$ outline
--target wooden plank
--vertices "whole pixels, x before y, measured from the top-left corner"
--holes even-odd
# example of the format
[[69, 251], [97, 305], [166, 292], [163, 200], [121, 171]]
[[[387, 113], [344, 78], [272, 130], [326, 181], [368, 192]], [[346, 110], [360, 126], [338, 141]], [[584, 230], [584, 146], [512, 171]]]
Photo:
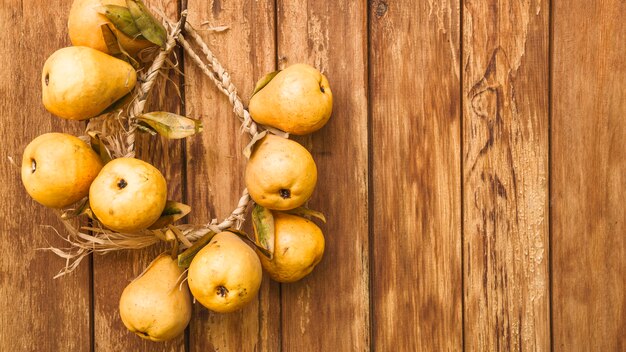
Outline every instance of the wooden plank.
[[[248, 135], [240, 133], [240, 124], [228, 100], [196, 66], [190, 59], [185, 60], [186, 85], [185, 93], [187, 111], [190, 116], [201, 118], [204, 124], [204, 133], [188, 141], [187, 174], [187, 195], [193, 210], [189, 222], [198, 224], [207, 223], [216, 218], [222, 221], [235, 207], [245, 186], [243, 176], [246, 160], [241, 151], [249, 142]], [[274, 14], [274, 2], [270, 0], [250, 1], [190, 0], [188, 5], [189, 11], [189, 22], [197, 29], [228, 72], [245, 102], [248, 98], [258, 77], [275, 69]], [[228, 314], [213, 313], [196, 303], [190, 331], [190, 347], [192, 351], [277, 351], [279, 340], [278, 324], [280, 308], [278, 286], [269, 282], [269, 278], [265, 277], [258, 298], [240, 311]], [[225, 25], [229, 27], [228, 31], [219, 33], [201, 30], [207, 27]]]
[[282, 311], [282, 351], [368, 351], [370, 342], [369, 292], [368, 191], [367, 170], [368, 166], [367, 139], [367, 36], [366, 3], [350, 1], [327, 2], [311, 1], [277, 1], [277, 18], [278, 55], [281, 68], [300, 62], [308, 63], [318, 68], [328, 77], [334, 97], [333, 115], [326, 126], [309, 137], [296, 139], [310, 149], [318, 167], [318, 184], [308, 205], [327, 214], [328, 223], [321, 226], [326, 242], [324, 258], [310, 275], [297, 283], [281, 285]]
[[399, 347], [408, 351], [462, 351], [461, 219], [460, 132], [459, 27], [460, 15], [457, 1], [433, 1], [416, 3], [408, 1], [373, 1], [370, 10], [371, 45], [370, 50], [371, 134], [373, 170], [371, 174], [373, 205], [372, 214], [373, 268], [372, 296], [374, 311], [373, 341], [376, 350], [384, 351]]
[[549, 295], [548, 170], [549, 1], [493, 1], [465, 1], [463, 6], [463, 159], [464, 315], [465, 349], [480, 351], [547, 351], [550, 347]]
[[22, 186], [19, 169], [8, 162], [7, 156], [12, 157], [17, 164], [21, 164], [22, 153], [27, 144], [40, 134], [51, 132], [61, 132], [79, 135], [84, 127], [81, 123], [67, 121], [53, 116], [45, 110], [41, 101], [41, 70], [46, 59], [55, 51], [69, 44], [66, 33], [66, 22], [70, 1], [66, 0], [20, 3], [4, 0], [0, 4], [0, 28], [2, 35], [0, 42], [0, 58], [3, 68], [0, 73], [0, 109], [3, 118], [0, 128], [1, 149], [0, 176], [1, 193], [6, 197], [0, 205], [0, 250], [3, 254], [0, 262], [0, 350], [41, 351], [88, 351], [91, 343], [89, 306], [90, 298], [89, 284], [90, 280], [89, 264], [85, 263], [73, 273], [55, 280], [53, 276], [64, 266], [65, 261], [51, 253], [36, 250], [50, 245], [65, 247], [64, 241], [57, 236], [52, 228], [40, 225], [50, 225], [62, 232], [63, 227], [52, 211], [43, 207], [31, 199]]
[[[94, 283], [94, 331], [95, 349], [105, 351], [185, 351], [185, 342], [183, 336], [164, 343], [155, 343], [140, 338], [125, 328], [119, 315], [119, 299], [124, 289], [135, 277], [139, 275], [154, 258], [168, 247], [164, 244], [151, 248], [134, 251], [127, 251], [94, 257], [93, 271]], [[151, 137], [144, 134], [138, 134], [136, 148], [138, 158], [149, 162], [161, 170], [167, 180], [168, 190], [168, 199], [182, 201], [183, 194], [182, 190], [183, 146], [181, 141], [169, 141], [161, 137]], [[181, 100], [178, 96], [173, 82], [179, 82], [180, 77], [171, 71], [170, 78], [174, 81], [167, 84], [165, 98], [161, 104], [158, 100], [158, 96], [162, 94], [155, 89], [145, 111], [168, 111], [180, 113], [181, 109]], [[162, 1], [152, 0], [145, 3], [162, 10], [172, 19], [178, 18], [178, 4], [176, 1], [168, 2], [165, 8]]]
[[626, 2], [609, 0], [598, 2], [555, 2], [553, 13], [553, 60], [551, 178], [552, 219], [553, 315], [553, 346], [555, 351], [622, 351], [626, 350], [626, 220], [624, 201], [626, 194], [626, 95], [626, 60], [626, 29], [622, 16], [626, 11]]

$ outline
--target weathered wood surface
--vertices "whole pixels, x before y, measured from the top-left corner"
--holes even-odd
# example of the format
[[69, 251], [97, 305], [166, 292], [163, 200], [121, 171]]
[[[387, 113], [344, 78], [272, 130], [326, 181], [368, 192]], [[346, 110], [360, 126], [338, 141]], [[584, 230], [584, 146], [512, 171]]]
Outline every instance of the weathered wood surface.
[[316, 1], [277, 1], [277, 50], [280, 69], [298, 62], [308, 62], [319, 68], [330, 80], [334, 101], [341, 102], [333, 105], [333, 116], [326, 126], [312, 135], [296, 139], [310, 149], [318, 167], [318, 184], [308, 206], [328, 214], [328, 223], [322, 226], [326, 243], [324, 258], [311, 275], [297, 283], [281, 285], [281, 313], [282, 351], [308, 350], [313, 351], [368, 351], [370, 326], [369, 309], [369, 280], [367, 151], [367, 28], [365, 3], [349, 1], [322, 2]]
[[[366, 351], [484, 351], [618, 351], [626, 349], [626, 293], [625, 163], [626, 67], [626, 33], [620, 19], [624, 4], [616, 0], [572, 4], [542, 1], [387, 1], [189, 0], [190, 22], [200, 28], [227, 24], [228, 32], [201, 32], [247, 101], [255, 80], [267, 72], [298, 62], [309, 62], [329, 76], [335, 99], [334, 114], [328, 125], [314, 135], [296, 139], [310, 149], [319, 167], [319, 185], [309, 205], [326, 213], [326, 256], [312, 275], [296, 284], [280, 285], [265, 277], [259, 298], [237, 314], [217, 315], [197, 305], [186, 335], [166, 344], [144, 342], [123, 328], [117, 307], [122, 289], [165, 247], [95, 257], [69, 276], [52, 280], [64, 260], [34, 249], [64, 243], [47, 224], [62, 230], [53, 212], [33, 202], [22, 188], [18, 169], [5, 160], [9, 155], [19, 164], [24, 146], [39, 134], [58, 130], [79, 135], [85, 124], [56, 119], [41, 106], [40, 70], [48, 55], [69, 43], [65, 26], [71, 0], [1, 2], [0, 7], [0, 60], [1, 162], [0, 182], [2, 189], [0, 247], [0, 351]], [[182, 98], [170, 87], [164, 109], [203, 119], [204, 133], [179, 144], [146, 137], [138, 143], [139, 156], [156, 164], [167, 176], [170, 198], [188, 202], [194, 207], [188, 222], [201, 223], [228, 215], [241, 195], [245, 159], [240, 151], [247, 142], [228, 102], [183, 53], [177, 54], [184, 76], [172, 74], [172, 79], [183, 84]], [[182, 2], [147, 1], [175, 18]]]
[[556, 2], [553, 11], [553, 83], [551, 145], [552, 166], [550, 176], [552, 187], [552, 315], [553, 346], [555, 351], [626, 351], [626, 226], [626, 121], [626, 40], [626, 29], [622, 15], [626, 9], [624, 1], [597, 2], [564, 4]]
[[[104, 256], [94, 256], [93, 261], [94, 329], [94, 349], [102, 351], [185, 351], [185, 345], [184, 336], [166, 343], [158, 344], [137, 338], [135, 334], [129, 332], [121, 322], [119, 315], [119, 298], [125, 287], [147, 267], [151, 261], [170, 246], [160, 245], [150, 249], [134, 251], [126, 251]], [[182, 201], [183, 194], [182, 186], [183, 182], [181, 170], [183, 154], [183, 143], [176, 141], [169, 141], [163, 138], [140, 134], [137, 140], [137, 157], [150, 162], [161, 171], [167, 180], [168, 192], [168, 199]], [[182, 103], [171, 83], [164, 84], [161, 78], [154, 92], [153, 96], [167, 96], [162, 106], [155, 106], [154, 99], [147, 107], [148, 111], [155, 110], [162, 110], [180, 113]], [[171, 18], [179, 17], [178, 1], [168, 1], [166, 7], [159, 7]], [[151, 0], [144, 3], [154, 6], [160, 6], [162, 2], [155, 0]], [[180, 81], [180, 76], [171, 71], [170, 78], [175, 82]], [[167, 89], [166, 93], [159, 92], [162, 89]]]
[[545, 1], [463, 1], [462, 103], [463, 107], [463, 210], [464, 292], [464, 326], [466, 350], [485, 351], [544, 351], [550, 349], [549, 290], [548, 183], [549, 3]]
[[[187, 59], [185, 63], [185, 98], [187, 115], [202, 119], [205, 126], [202, 135], [187, 141], [187, 179], [186, 194], [193, 211], [188, 220], [192, 223], [207, 223], [214, 219], [222, 220], [234, 209], [245, 186], [243, 176], [245, 158], [241, 151], [249, 143], [249, 136], [240, 132], [240, 122], [233, 113], [227, 97], [223, 95], [192, 61]], [[189, 22], [200, 30], [213, 26], [228, 25], [229, 29], [223, 33], [201, 31], [203, 37], [229, 73], [233, 82], [239, 89], [240, 95], [246, 102], [254, 87], [256, 77], [275, 70], [274, 27], [274, 4], [269, 1], [222, 1], [190, 0], [189, 5]], [[189, 346], [194, 351], [274, 351], [278, 349], [277, 331], [280, 308], [278, 301], [278, 287], [266, 277], [258, 299], [252, 302], [242, 310], [231, 314], [212, 313], [196, 303], [190, 327]]]
[[1, 143], [0, 180], [2, 199], [0, 203], [0, 250], [2, 254], [0, 261], [0, 350], [31, 351], [88, 351], [92, 342], [90, 303], [90, 266], [87, 260], [73, 274], [61, 279], [53, 279], [62, 265], [62, 261], [52, 253], [35, 250], [51, 246], [63, 246], [64, 242], [55, 232], [53, 228], [40, 225], [50, 225], [62, 231], [62, 225], [53, 211], [46, 209], [31, 199], [22, 186], [19, 167], [12, 166], [7, 158], [11, 157], [20, 166], [22, 153], [28, 143], [38, 135], [49, 132], [62, 132], [78, 134], [85, 128], [81, 123], [64, 121], [49, 114], [41, 103], [41, 69], [48, 56], [58, 49], [69, 44], [66, 33], [67, 1], [54, 0], [39, 4], [17, 4], [13, 1], [3, 0], [0, 4], [0, 62], [2, 66], [0, 73], [0, 137]]
[[371, 137], [369, 146], [371, 153], [371, 240], [373, 328], [372, 332], [373, 348], [380, 351], [399, 349], [410, 351], [462, 351], [461, 191], [460, 149], [460, 102], [458, 98], [460, 87], [459, 65], [460, 55], [459, 2], [374, 1], [370, 7], [371, 44], [370, 49], [370, 75]]

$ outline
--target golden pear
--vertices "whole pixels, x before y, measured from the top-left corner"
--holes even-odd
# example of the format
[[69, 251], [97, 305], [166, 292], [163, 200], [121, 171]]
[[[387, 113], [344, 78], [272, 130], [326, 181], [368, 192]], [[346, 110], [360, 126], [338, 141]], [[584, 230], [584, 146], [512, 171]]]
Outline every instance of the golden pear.
[[187, 283], [181, 283], [183, 271], [169, 255], [163, 253], [149, 265], [145, 272], [133, 281], [124, 290], [119, 301], [120, 316], [125, 326], [140, 337], [154, 341], [163, 341], [172, 339], [183, 333], [190, 320], [192, 312], [191, 300]]
[[259, 259], [252, 248], [236, 235], [230, 232], [222, 232], [215, 235], [208, 244], [197, 253], [190, 264], [188, 272], [188, 282], [192, 295], [204, 306], [213, 311], [221, 313], [228, 313], [239, 309], [255, 298], [260, 287], [262, 276], [262, 268]]
[[42, 205], [53, 208], [62, 208], [70, 205], [87, 196], [89, 192], [89, 187], [102, 168], [102, 162], [98, 155], [84, 142], [75, 136], [59, 133], [48, 133], [39, 136], [29, 143], [24, 152], [21, 169], [21, 176], [24, 186], [31, 197]]
[[272, 279], [278, 282], [288, 283], [297, 281], [308, 275], [321, 260], [324, 252], [325, 240], [322, 232], [318, 226], [311, 221], [299, 216], [287, 214], [280, 212], [273, 212], [275, 235], [274, 254], [271, 260], [264, 255], [257, 251], [263, 267], [268, 273]]
[[165, 179], [158, 169], [146, 162], [133, 158], [119, 158], [111, 161], [105, 165], [90, 187], [89, 200], [91, 209], [99, 221], [109, 229], [120, 232], [136, 232], [147, 228], [155, 222], [161, 215], [167, 200], [167, 187]]
[[126, 0], [75, 0], [71, 7], [68, 20], [68, 29], [70, 40], [74, 46], [83, 46], [90, 47], [104, 53], [110, 54], [100, 27], [104, 24], [108, 24], [121, 46], [131, 55], [135, 56], [140, 51], [154, 45], [154, 44], [144, 39], [131, 38], [115, 28], [106, 16], [100, 13], [102, 6], [107, 5], [112, 5], [126, 7]]
[[133, 67], [126, 62], [93, 49], [86, 47], [67, 47], [58, 50], [50, 56], [44, 65], [42, 73], [42, 98], [44, 106], [53, 114], [63, 118], [75, 120], [84, 120], [98, 115], [113, 103], [133, 90], [136, 82], [136, 73]]
[[246, 166], [245, 175], [245, 183], [251, 197], [255, 202], [263, 207], [274, 210], [289, 210], [301, 206], [309, 199], [313, 192], [317, 181], [317, 170], [316, 165], [310, 153], [297, 142], [269, 134], [256, 144]]
[[294, 64], [281, 71], [249, 100], [249, 111], [252, 118], [258, 123], [274, 127], [295, 135], [304, 135], [316, 131], [325, 125], [329, 119], [332, 112], [333, 96], [327, 78], [316, 69], [306, 64]]

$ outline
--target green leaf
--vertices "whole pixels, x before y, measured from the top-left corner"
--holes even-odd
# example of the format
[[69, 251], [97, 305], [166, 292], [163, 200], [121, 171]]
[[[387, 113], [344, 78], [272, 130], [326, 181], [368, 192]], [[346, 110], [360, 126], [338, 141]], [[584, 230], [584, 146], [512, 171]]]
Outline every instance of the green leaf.
[[178, 255], [178, 263], [179, 267], [184, 268], [188, 268], [196, 254], [204, 247], [209, 243], [216, 233], [212, 231], [210, 231], [198, 240], [189, 248], [182, 253]]
[[323, 213], [304, 207], [299, 207], [297, 208], [285, 211], [282, 212], [303, 217], [314, 217], [320, 220], [325, 223], [326, 223], [326, 219]]
[[157, 221], [150, 226], [149, 229], [160, 229], [165, 227], [171, 224], [189, 214], [192, 208], [188, 205], [169, 200], [168, 200], [163, 211], [161, 215]]
[[140, 39], [144, 39], [134, 21], [128, 8], [126, 7], [115, 5], [110, 5], [97, 6], [96, 11], [105, 16], [114, 26], [118, 30], [127, 36], [133, 38]]
[[162, 25], [150, 12], [141, 0], [126, 0], [127, 5], [130, 14], [136, 26], [144, 37], [149, 41], [163, 48], [165, 47], [167, 36], [165, 29]]
[[201, 121], [172, 113], [166, 112], [149, 112], [138, 117], [138, 120], [146, 124], [160, 134], [169, 139], [179, 139], [191, 136], [202, 131], [203, 127]]
[[267, 74], [260, 79], [258, 80], [252, 93], [251, 97], [255, 95], [255, 94], [266, 86], [281, 70], [278, 70]]
[[103, 143], [98, 132], [90, 131], [87, 134], [89, 135], [91, 148], [97, 153], [104, 164], [105, 164], [112, 160], [111, 154]]
[[253, 225], [255, 236], [255, 244], [259, 247], [263, 249], [263, 254], [271, 260], [273, 256], [275, 245], [275, 233], [274, 218], [272, 213], [270, 210], [256, 204], [252, 212]]

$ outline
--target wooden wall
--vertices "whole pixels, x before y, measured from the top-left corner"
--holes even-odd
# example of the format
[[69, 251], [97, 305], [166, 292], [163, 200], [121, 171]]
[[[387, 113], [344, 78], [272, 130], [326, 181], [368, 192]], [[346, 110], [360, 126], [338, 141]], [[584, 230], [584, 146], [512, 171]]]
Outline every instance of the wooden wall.
[[[333, 118], [320, 132], [297, 140], [311, 150], [319, 169], [319, 184], [309, 205], [324, 212], [329, 220], [323, 227], [327, 243], [325, 258], [312, 274], [298, 283], [281, 285], [265, 278], [259, 297], [242, 311], [227, 315], [213, 314], [197, 304], [186, 335], [165, 344], [145, 342], [126, 331], [118, 316], [117, 303], [123, 288], [162, 248], [93, 257], [68, 277], [51, 279], [64, 262], [50, 253], [35, 249], [64, 243], [47, 224], [61, 229], [53, 213], [32, 201], [22, 187], [18, 170], [7, 157], [19, 164], [24, 147], [37, 135], [53, 131], [80, 134], [85, 125], [54, 118], [42, 107], [39, 78], [44, 60], [57, 49], [70, 44], [65, 26], [71, 0], [0, 0], [0, 96], [1, 184], [0, 259], [0, 350], [31, 351], [527, 351], [626, 351], [626, 176], [626, 29], [621, 18], [626, 9], [624, 1], [452, 0], [291, 1], [287, 0], [188, 0], [189, 21], [201, 29], [201, 23], [230, 26], [226, 33], [201, 32], [246, 98], [258, 77], [297, 62], [309, 62], [329, 76], [335, 99]], [[227, 101], [179, 50], [177, 55], [183, 75], [170, 76], [183, 87], [182, 96], [170, 89], [165, 109], [203, 119], [204, 134], [180, 143], [142, 137], [139, 156], [154, 163], [167, 175], [171, 198], [186, 202], [194, 208], [187, 221], [197, 224], [226, 216], [237, 201], [243, 185], [244, 158], [240, 151], [247, 143]], [[149, 0], [174, 19], [180, 13], [181, 1]]]

